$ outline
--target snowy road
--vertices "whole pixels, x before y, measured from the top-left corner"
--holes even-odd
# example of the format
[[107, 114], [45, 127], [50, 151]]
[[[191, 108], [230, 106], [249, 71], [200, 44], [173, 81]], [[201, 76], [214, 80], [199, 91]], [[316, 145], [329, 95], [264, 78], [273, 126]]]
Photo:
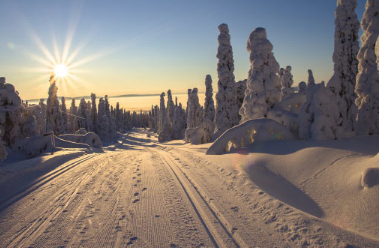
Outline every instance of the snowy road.
[[237, 168], [222, 168], [222, 156], [215, 156], [211, 163], [207, 160], [201, 147], [180, 146], [173, 143], [162, 145], [147, 137], [143, 130], [128, 134], [123, 143], [104, 153], [88, 154], [69, 161], [41, 176], [6, 200], [0, 203], [0, 247], [226, 247], [308, 247], [340, 245], [340, 236], [349, 239], [349, 233], [341, 232], [326, 224], [314, 220], [307, 215], [298, 212], [266, 194], [257, 187]]

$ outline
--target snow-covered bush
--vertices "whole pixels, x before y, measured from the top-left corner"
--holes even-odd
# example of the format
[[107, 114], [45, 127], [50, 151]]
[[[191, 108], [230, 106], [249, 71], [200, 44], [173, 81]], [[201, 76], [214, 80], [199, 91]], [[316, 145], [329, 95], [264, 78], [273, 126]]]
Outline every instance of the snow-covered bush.
[[52, 131], [49, 135], [45, 135], [43, 136], [39, 135], [35, 135], [19, 141], [15, 144], [15, 147], [19, 149], [21, 152], [25, 154], [30, 158], [36, 157], [45, 152], [51, 152], [55, 150], [54, 135]]
[[[218, 62], [217, 68], [218, 76], [218, 91], [216, 95], [216, 107], [215, 120], [216, 128], [218, 132], [222, 132], [229, 128], [233, 127], [239, 123], [238, 110], [237, 102], [234, 87], [235, 82], [234, 71], [234, 64], [232, 48], [230, 40], [229, 30], [227, 24], [221, 24], [218, 28], [220, 33], [218, 37], [218, 41], [219, 45], [217, 54]], [[186, 128], [193, 128], [193, 126], [189, 127]]]
[[281, 102], [277, 104], [277, 108], [278, 107], [284, 110], [288, 111], [292, 113], [298, 114], [300, 111], [302, 106], [306, 100], [306, 96], [305, 91], [302, 91], [298, 93], [293, 93], [289, 95], [286, 99], [282, 100]]
[[301, 139], [313, 139], [318, 140], [335, 139], [337, 136], [337, 126], [340, 121], [339, 112], [334, 98], [331, 91], [325, 87], [324, 82], [313, 86], [312, 88], [308, 90], [306, 102], [303, 105], [299, 114], [299, 135]]
[[292, 68], [290, 67], [292, 66], [287, 66], [286, 69], [281, 70], [282, 74], [280, 78], [281, 90], [280, 97], [280, 101], [282, 101], [289, 97], [293, 92], [294, 94], [294, 89], [292, 88], [293, 82], [293, 77], [291, 73]]
[[210, 75], [206, 75], [205, 83], [206, 87], [205, 99], [204, 108], [204, 115], [203, 120], [208, 119], [212, 121], [213, 123], [215, 116], [215, 108], [214, 103], [213, 96], [212, 79]]
[[297, 136], [298, 136], [299, 129], [298, 120], [298, 114], [283, 109], [279, 107], [275, 107], [268, 112], [268, 114], [267, 118], [271, 119], [288, 128], [291, 132]]
[[205, 119], [200, 126], [196, 127], [197, 128], [187, 129], [185, 132], [185, 138], [186, 142], [190, 142], [192, 144], [202, 144], [207, 143], [212, 141], [212, 137], [214, 130], [214, 124], [211, 120], [207, 119]]
[[267, 117], [268, 110], [274, 107], [275, 103], [279, 101], [280, 93], [280, 86], [278, 74], [279, 72], [279, 65], [274, 56], [273, 51], [273, 46], [267, 38], [265, 28], [256, 28], [250, 35], [247, 44], [247, 51], [250, 52], [250, 60], [251, 66], [248, 77], [247, 87], [243, 104], [240, 110], [240, 114], [242, 118], [241, 121], [242, 122], [252, 119]]
[[280, 140], [295, 139], [296, 137], [287, 128], [273, 120], [265, 118], [263, 119], [256, 119], [247, 121], [228, 130], [219, 137], [209, 148], [206, 153], [208, 155], [218, 155], [226, 153], [246, 146], [254, 142], [259, 141]]
[[58, 137], [61, 139], [73, 142], [78, 143], [86, 144], [92, 147], [98, 148], [102, 148], [102, 143], [99, 137], [96, 133], [90, 132], [83, 134], [67, 134], [59, 135]]
[[379, 79], [377, 63], [377, 58], [375, 52], [375, 44], [379, 35], [379, 0], [367, 0], [366, 4], [366, 8], [361, 21], [361, 27], [363, 31], [363, 35], [361, 37], [361, 41], [362, 45], [358, 54], [358, 61], [359, 61], [357, 78], [355, 91], [357, 94], [356, 104], [358, 107], [358, 111], [356, 127], [356, 131], [358, 135], [379, 134]]
[[307, 88], [307, 86], [305, 82], [303, 81], [299, 83], [298, 86], [298, 93], [301, 93], [306, 94]]
[[357, 108], [356, 109], [355, 100], [356, 97], [354, 92], [356, 81], [356, 76], [358, 72], [358, 63], [357, 56], [359, 49], [359, 45], [358, 34], [360, 25], [355, 11], [357, 4], [357, 0], [338, 0], [335, 14], [336, 18], [335, 22], [334, 49], [333, 57], [334, 67], [334, 73], [326, 86], [332, 91], [338, 106], [339, 112], [342, 120], [337, 128], [342, 129], [337, 133], [349, 132], [353, 131]]
[[35, 116], [30, 114], [27, 120], [22, 126], [22, 133], [24, 137], [30, 137], [38, 134], [37, 129], [37, 121]]

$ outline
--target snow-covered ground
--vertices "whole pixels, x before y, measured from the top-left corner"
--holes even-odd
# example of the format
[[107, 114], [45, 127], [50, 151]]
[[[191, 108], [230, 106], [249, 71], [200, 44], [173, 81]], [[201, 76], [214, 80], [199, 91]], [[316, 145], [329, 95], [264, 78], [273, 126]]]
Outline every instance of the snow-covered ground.
[[[379, 177], [378, 152], [379, 136], [358, 137], [333, 141], [299, 141], [295, 140], [256, 142], [246, 148], [224, 155], [204, 155], [210, 144], [192, 145], [176, 140], [159, 144], [153, 134], [147, 135], [147, 130], [135, 129], [120, 139], [118, 143], [104, 148], [104, 152], [90, 152], [85, 149], [63, 149], [57, 152], [32, 159], [17, 162], [0, 167], [0, 247], [228, 247], [379, 247]], [[376, 168], [370, 172], [366, 186], [362, 186], [362, 176], [367, 168]]]

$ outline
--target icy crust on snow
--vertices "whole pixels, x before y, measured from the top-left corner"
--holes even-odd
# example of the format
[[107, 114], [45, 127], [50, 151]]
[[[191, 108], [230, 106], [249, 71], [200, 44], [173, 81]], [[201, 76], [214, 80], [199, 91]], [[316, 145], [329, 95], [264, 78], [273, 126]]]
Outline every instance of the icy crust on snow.
[[357, 56], [359, 49], [359, 45], [358, 34], [360, 25], [355, 11], [357, 4], [357, 0], [338, 0], [335, 12], [336, 20], [335, 18], [334, 51], [333, 55], [334, 69], [334, 73], [326, 86], [332, 91], [337, 103], [340, 114], [342, 118], [341, 122], [337, 128], [341, 129], [341, 133], [345, 131], [353, 131], [356, 113], [355, 96], [354, 92], [356, 81], [356, 76], [358, 72], [358, 63]]
[[267, 38], [265, 28], [256, 28], [250, 35], [247, 42], [247, 51], [250, 52], [250, 60], [251, 66], [248, 77], [247, 87], [243, 104], [240, 110], [241, 122], [242, 122], [252, 119], [267, 117], [268, 110], [272, 108], [277, 101], [278, 103], [280, 96], [280, 86], [278, 74], [279, 72], [279, 65], [274, 56], [273, 51], [273, 46]]
[[337, 127], [336, 124], [339, 120], [339, 112], [337, 107], [334, 101], [333, 95], [329, 89], [325, 87], [324, 83], [316, 85], [309, 89], [306, 97], [306, 102], [302, 106], [301, 110], [299, 114], [299, 135], [301, 139], [313, 139], [317, 140], [334, 139], [336, 138]]
[[275, 121], [270, 119], [253, 119], [245, 122], [228, 130], [221, 135], [209, 148], [206, 153], [208, 155], [220, 155], [241, 148], [245, 147], [250, 144], [256, 141], [262, 141], [291, 139], [295, 139], [295, 136], [289, 129]]
[[232, 48], [230, 40], [229, 30], [227, 24], [221, 24], [218, 28], [220, 33], [218, 37], [218, 42], [219, 44], [217, 56], [218, 60], [217, 70], [218, 74], [218, 91], [216, 95], [216, 99], [217, 105], [216, 104], [215, 122], [217, 130], [225, 131], [226, 129], [230, 128], [239, 123], [237, 102], [234, 90], [235, 79], [234, 74], [234, 64]]
[[376, 54], [374, 49], [379, 35], [379, 0], [368, 0], [366, 3], [366, 8], [361, 21], [361, 27], [363, 31], [361, 38], [361, 42], [362, 44], [358, 54], [358, 61], [359, 61], [357, 78], [355, 90], [357, 94], [357, 98], [355, 102], [358, 107], [358, 111], [356, 129], [357, 135], [379, 134], [379, 79]]

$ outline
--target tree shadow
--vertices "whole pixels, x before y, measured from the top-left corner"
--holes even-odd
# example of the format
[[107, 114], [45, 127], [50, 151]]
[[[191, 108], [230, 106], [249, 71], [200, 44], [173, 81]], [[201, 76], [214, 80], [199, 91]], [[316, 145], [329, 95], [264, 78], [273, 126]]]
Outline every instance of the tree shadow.
[[246, 167], [246, 170], [251, 180], [259, 187], [268, 194], [277, 199], [302, 211], [312, 215], [320, 218], [324, 216], [324, 212], [315, 201], [302, 191], [290, 182], [280, 175], [275, 174], [263, 165], [257, 164]]

